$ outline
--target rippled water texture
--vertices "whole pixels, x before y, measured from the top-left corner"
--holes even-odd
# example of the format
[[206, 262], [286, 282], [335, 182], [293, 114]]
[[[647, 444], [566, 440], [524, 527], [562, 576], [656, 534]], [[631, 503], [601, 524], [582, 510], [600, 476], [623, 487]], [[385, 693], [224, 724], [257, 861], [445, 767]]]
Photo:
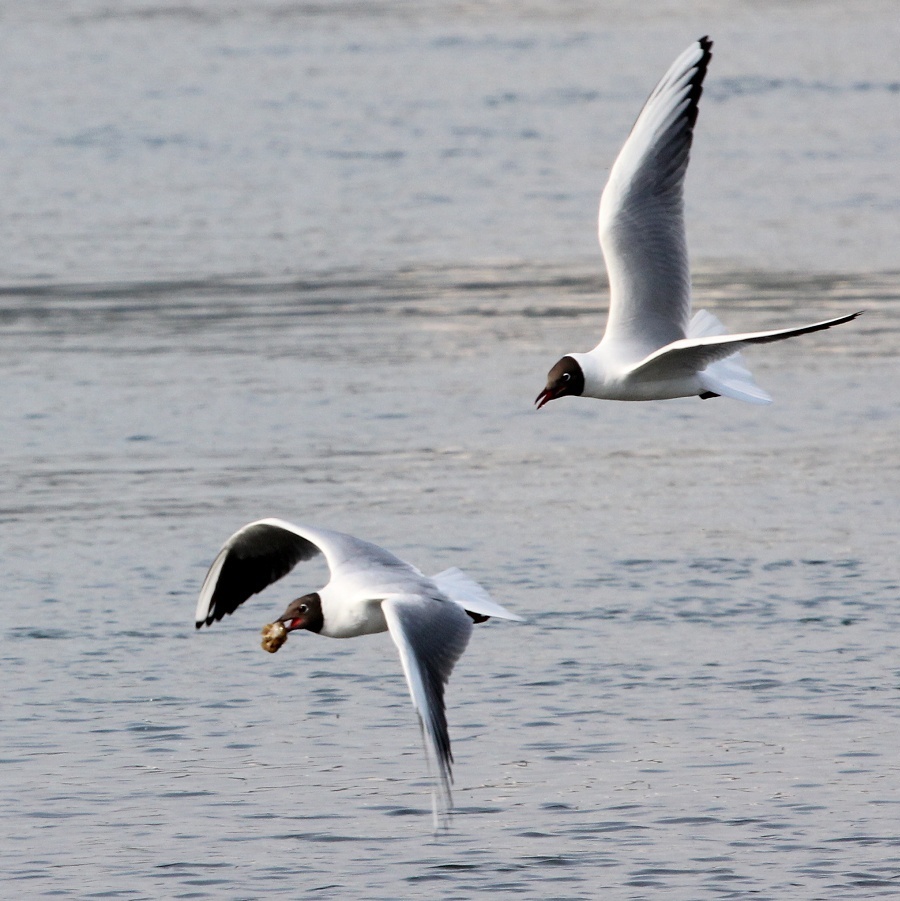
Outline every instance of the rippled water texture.
[[[794, 279], [701, 273], [698, 298], [737, 328], [775, 325], [868, 305], [871, 311], [851, 326], [749, 354], [757, 378], [777, 399], [770, 408], [696, 399], [645, 405], [562, 400], [535, 414], [530, 406], [549, 364], [598, 326], [596, 279], [548, 270], [405, 272], [377, 283], [351, 276], [317, 284], [216, 284], [3, 295], [4, 610], [2, 758], [5, 892], [30, 896], [460, 898], [514, 892], [530, 898], [761, 897], [892, 897], [898, 882], [898, 608], [896, 280]], [[296, 635], [274, 658], [260, 651], [258, 630], [289, 598], [321, 585], [321, 567], [303, 568], [209, 632], [192, 629], [196, 590], [220, 542], [245, 521], [272, 514], [344, 529], [391, 547], [428, 571], [462, 565], [528, 622], [481, 625], [451, 681], [447, 702], [456, 759], [456, 815], [451, 833], [434, 841], [419, 734], [389, 637], [344, 642]]]
[[900, 21], [894, 0], [716, 5], [709, 3], [489, 0], [483, 3], [244, 0], [239, 4], [202, 0], [165, 4], [155, 0], [45, 0], [33, 4], [0, 0], [0, 73], [7, 88], [0, 97], [1, 281], [33, 278], [84, 281], [245, 274], [269, 279], [312, 270], [492, 262], [595, 260], [597, 199], [613, 160], [648, 93], [680, 50], [706, 32], [716, 40], [688, 177], [687, 211], [693, 256], [740, 266], [862, 271], [898, 268], [900, 240], [900, 54]]
[[[618, 4], [156, 3], [0, 3], [0, 176], [5, 194], [0, 223], [0, 527], [3, 585], [0, 742], [0, 893], [3, 897], [453, 899], [869, 899], [900, 894], [900, 584], [897, 468], [900, 199], [896, 160], [900, 25], [894, 4], [756, 4], [753, 9]], [[606, 298], [594, 236], [595, 203], [608, 166], [650, 86], [686, 42], [707, 31], [717, 40], [687, 196], [697, 300], [737, 331], [802, 323], [863, 308], [869, 312], [849, 326], [748, 352], [747, 363], [776, 403], [763, 409], [725, 400], [622, 404], [561, 399], [535, 414], [531, 403], [559, 355], [595, 343]], [[457, 810], [450, 832], [435, 839], [419, 732], [389, 636], [342, 642], [296, 634], [276, 656], [261, 652], [259, 630], [291, 598], [322, 585], [323, 565], [309, 563], [209, 631], [193, 630], [195, 595], [218, 546], [238, 525], [267, 514], [345, 530], [393, 549], [430, 573], [458, 564], [527, 622], [479, 625], [448, 687]]]

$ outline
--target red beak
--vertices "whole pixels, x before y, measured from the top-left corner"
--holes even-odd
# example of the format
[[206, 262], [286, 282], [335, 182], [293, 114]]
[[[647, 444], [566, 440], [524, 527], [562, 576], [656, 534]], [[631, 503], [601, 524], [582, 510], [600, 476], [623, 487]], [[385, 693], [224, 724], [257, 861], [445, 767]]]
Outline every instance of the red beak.
[[548, 402], [553, 399], [555, 399], [555, 395], [549, 388], [545, 388], [537, 397], [535, 401], [537, 411]]

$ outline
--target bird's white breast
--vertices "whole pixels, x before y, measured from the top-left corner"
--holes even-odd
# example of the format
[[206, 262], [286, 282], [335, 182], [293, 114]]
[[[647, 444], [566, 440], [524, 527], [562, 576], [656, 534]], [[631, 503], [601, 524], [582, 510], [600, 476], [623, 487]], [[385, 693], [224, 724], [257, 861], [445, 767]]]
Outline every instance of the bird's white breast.
[[388, 627], [381, 604], [385, 598], [402, 594], [415, 594], [434, 590], [434, 586], [425, 578], [405, 569], [395, 572], [390, 569], [375, 567], [369, 570], [363, 569], [346, 571], [335, 577], [320, 591], [324, 622], [320, 634], [336, 638], [347, 638], [387, 631]]

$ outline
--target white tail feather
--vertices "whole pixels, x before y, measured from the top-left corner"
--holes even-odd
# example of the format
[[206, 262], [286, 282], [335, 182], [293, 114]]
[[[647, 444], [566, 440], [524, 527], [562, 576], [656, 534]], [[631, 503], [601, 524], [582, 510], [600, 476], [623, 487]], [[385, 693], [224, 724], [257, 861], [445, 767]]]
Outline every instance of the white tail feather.
[[[705, 388], [713, 393], [754, 404], [768, 404], [772, 402], [772, 398], [756, 384], [740, 353], [736, 353], [729, 357], [711, 364], [698, 375]], [[727, 329], [714, 315], [705, 310], [700, 310], [695, 313], [688, 327], [687, 338], [710, 337], [727, 334]]]
[[457, 568], [453, 567], [431, 577], [438, 588], [452, 600], [467, 610], [480, 615], [518, 621], [522, 621], [521, 617], [511, 613], [494, 601], [483, 587]]

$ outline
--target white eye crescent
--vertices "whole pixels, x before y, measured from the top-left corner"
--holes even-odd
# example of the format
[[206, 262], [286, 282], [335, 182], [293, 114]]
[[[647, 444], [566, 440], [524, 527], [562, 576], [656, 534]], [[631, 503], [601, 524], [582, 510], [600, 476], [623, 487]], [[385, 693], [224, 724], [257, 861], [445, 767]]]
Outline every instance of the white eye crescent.
[[566, 381], [570, 380], [571, 376], [571, 374], [567, 372], [562, 375], [562, 381]]

